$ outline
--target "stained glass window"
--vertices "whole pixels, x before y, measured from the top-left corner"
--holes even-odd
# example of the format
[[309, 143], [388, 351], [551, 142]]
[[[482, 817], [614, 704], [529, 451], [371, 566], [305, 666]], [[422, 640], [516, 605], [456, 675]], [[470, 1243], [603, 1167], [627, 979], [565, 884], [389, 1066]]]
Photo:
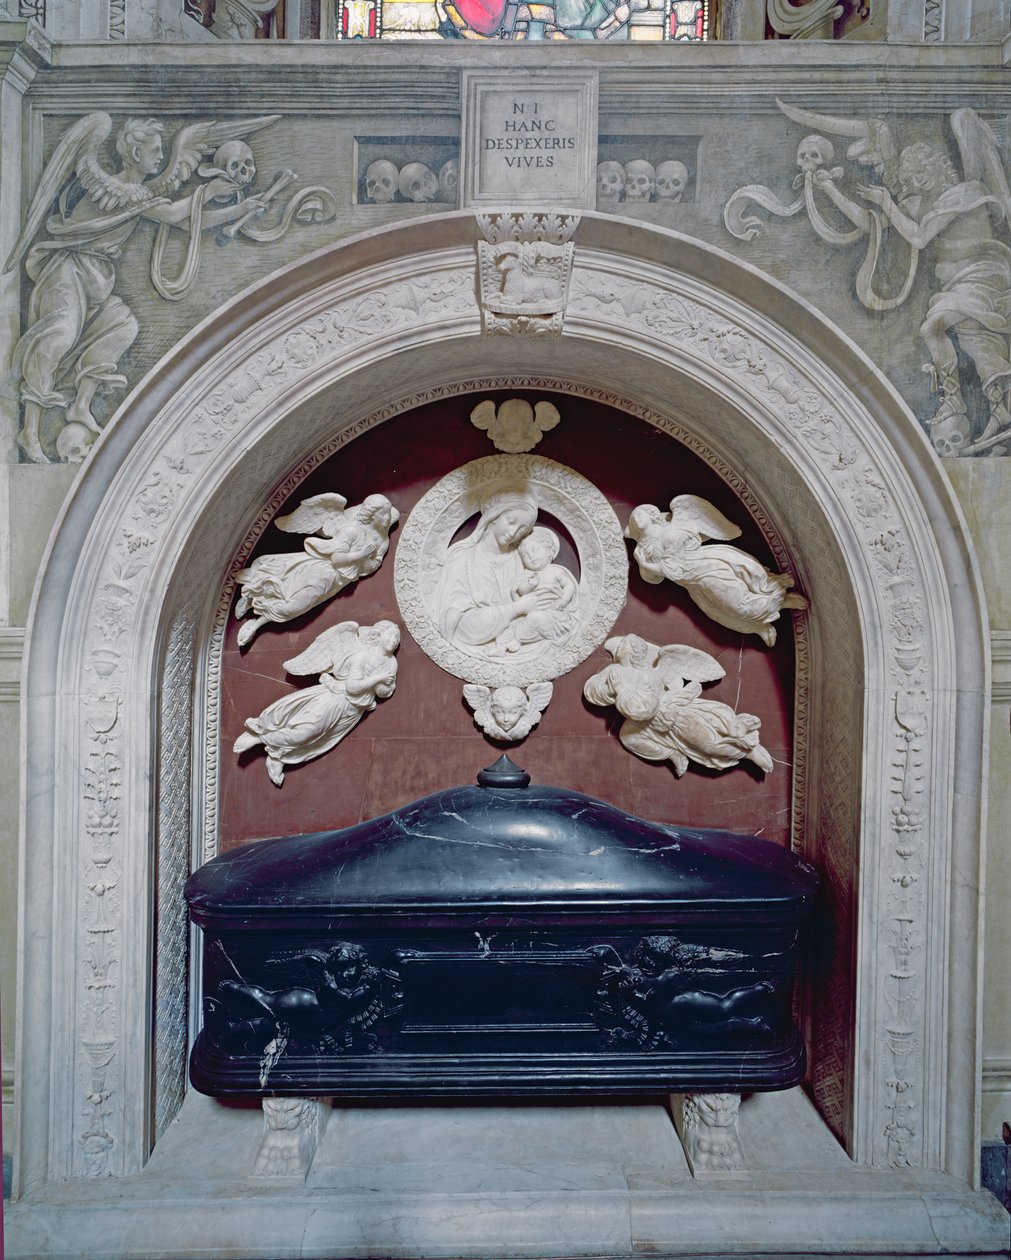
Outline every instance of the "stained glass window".
[[230, 38], [311, 38], [364, 41], [427, 40], [448, 39], [553, 42], [576, 40], [623, 42], [698, 42], [714, 37], [711, 5], [715, 0], [323, 0], [308, 30], [288, 31], [287, 0], [184, 0], [186, 14], [218, 34]]

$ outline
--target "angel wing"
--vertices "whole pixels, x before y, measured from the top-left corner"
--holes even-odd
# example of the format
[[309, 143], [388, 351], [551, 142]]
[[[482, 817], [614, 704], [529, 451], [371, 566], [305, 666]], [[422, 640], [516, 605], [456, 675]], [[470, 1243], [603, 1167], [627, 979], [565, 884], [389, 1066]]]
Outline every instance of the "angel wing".
[[542, 714], [552, 699], [553, 691], [553, 684], [549, 681], [543, 681], [528, 685], [525, 690], [529, 701], [527, 713], [532, 716], [535, 710], [538, 716]]
[[496, 416], [496, 406], [492, 400], [484, 400], [472, 410], [470, 416], [471, 422], [478, 428], [485, 431], [494, 423]]
[[953, 112], [949, 120], [959, 148], [965, 180], [983, 182], [999, 202], [999, 206], [991, 204], [989, 208], [992, 220], [998, 225], [1004, 218], [1011, 222], [1011, 192], [996, 136], [986, 122], [971, 108], [963, 108]]
[[699, 683], [717, 681], [725, 676], [725, 669], [711, 656], [702, 650], [683, 644], [670, 644], [659, 648], [655, 667], [667, 685], [679, 690], [685, 680]]
[[888, 125], [881, 119], [848, 119], [796, 107], [776, 98], [776, 103], [785, 115], [801, 125], [834, 135], [852, 138], [853, 142], [847, 149], [847, 156], [862, 165], [872, 166], [879, 174], [887, 174], [897, 157], [897, 146]]
[[209, 155], [226, 140], [243, 138], [276, 122], [281, 115], [269, 115], [246, 119], [223, 122], [207, 121], [184, 126], [176, 133], [166, 168], [158, 178], [148, 182], [147, 187], [154, 195], [166, 195], [176, 192], [191, 175], [202, 158]]
[[106, 112], [97, 111], [81, 117], [62, 137], [45, 168], [29, 208], [24, 225], [4, 266], [4, 275], [14, 270], [27, 252], [37, 232], [42, 225], [62, 188], [88, 157], [95, 167], [110, 179], [116, 178], [103, 171], [98, 161], [98, 151], [112, 129], [111, 118]]
[[725, 517], [708, 501], [696, 495], [679, 495], [670, 502], [671, 524], [681, 529], [695, 533], [704, 538], [727, 540], [739, 537], [742, 531]]
[[540, 432], [546, 432], [556, 427], [560, 420], [560, 413], [553, 403], [543, 400], [536, 402], [534, 409], [535, 423]]
[[489, 705], [491, 694], [491, 688], [482, 685], [465, 683], [463, 689], [464, 697], [474, 712], [477, 723], [483, 728], [489, 717]]
[[284, 668], [288, 673], [300, 676], [320, 674], [338, 666], [350, 653], [361, 646], [357, 636], [359, 624], [353, 621], [345, 621], [323, 631], [301, 654], [284, 662]]
[[275, 518], [275, 525], [283, 531], [308, 535], [320, 533], [333, 536], [347, 505], [347, 500], [340, 494], [333, 492], [327, 492], [304, 499], [292, 513]]

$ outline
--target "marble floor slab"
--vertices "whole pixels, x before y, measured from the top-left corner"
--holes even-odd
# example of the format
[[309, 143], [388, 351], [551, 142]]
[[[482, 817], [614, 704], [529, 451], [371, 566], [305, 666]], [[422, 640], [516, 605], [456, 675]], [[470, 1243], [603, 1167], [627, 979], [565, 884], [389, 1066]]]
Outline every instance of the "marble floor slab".
[[833, 1138], [801, 1091], [748, 1097], [741, 1108], [741, 1139], [751, 1163], [745, 1176], [692, 1178], [663, 1100], [616, 1104], [333, 1108], [305, 1183], [251, 1176], [263, 1125], [258, 1107], [223, 1104], [192, 1094], [138, 1177], [59, 1184], [6, 1207], [7, 1256], [105, 1260], [289, 1260], [520, 1258], [673, 1256], [682, 1257], [922, 1256], [948, 1254], [994, 1258], [1007, 1246], [1008, 1217], [994, 1198], [938, 1174], [856, 1168]]

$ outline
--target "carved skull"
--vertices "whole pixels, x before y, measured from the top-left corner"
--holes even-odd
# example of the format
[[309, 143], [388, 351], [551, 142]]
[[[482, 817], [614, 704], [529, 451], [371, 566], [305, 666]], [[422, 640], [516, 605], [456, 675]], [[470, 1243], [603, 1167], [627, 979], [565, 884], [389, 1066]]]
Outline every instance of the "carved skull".
[[930, 437], [936, 452], [943, 457], [957, 457], [961, 454], [969, 439], [970, 427], [967, 416], [960, 411], [935, 420], [930, 429]]
[[251, 149], [246, 143], [238, 140], [227, 140], [213, 154], [213, 164], [239, 187], [244, 187], [252, 181], [256, 173], [255, 159]]
[[688, 181], [689, 174], [688, 169], [684, 163], [674, 160], [661, 162], [656, 169], [656, 195], [658, 200], [664, 200], [674, 202], [680, 202]]
[[652, 198], [656, 184], [656, 173], [652, 164], [644, 159], [635, 159], [625, 164], [625, 201], [648, 201]]
[[88, 454], [95, 440], [95, 434], [83, 424], [76, 422], [67, 422], [58, 435], [56, 445], [58, 454], [62, 460], [72, 464], [81, 464]]
[[819, 135], [809, 135], [800, 142], [797, 153], [797, 164], [802, 172], [814, 172], [831, 163], [834, 157], [834, 147], [828, 139]]
[[438, 195], [439, 187], [438, 180], [433, 171], [425, 163], [413, 162], [402, 167], [399, 176], [399, 189], [402, 197], [410, 201], [418, 203], [433, 202]]
[[616, 204], [619, 200], [625, 185], [625, 170], [621, 163], [613, 160], [607, 160], [600, 163], [597, 168], [597, 202], [605, 204]]
[[459, 159], [453, 158], [444, 163], [440, 169], [438, 177], [439, 200], [445, 202], [456, 204], [458, 196], [459, 168]]
[[370, 164], [366, 171], [366, 196], [368, 201], [379, 204], [390, 203], [396, 195], [398, 184], [398, 169], [392, 162], [384, 159], [378, 159]]

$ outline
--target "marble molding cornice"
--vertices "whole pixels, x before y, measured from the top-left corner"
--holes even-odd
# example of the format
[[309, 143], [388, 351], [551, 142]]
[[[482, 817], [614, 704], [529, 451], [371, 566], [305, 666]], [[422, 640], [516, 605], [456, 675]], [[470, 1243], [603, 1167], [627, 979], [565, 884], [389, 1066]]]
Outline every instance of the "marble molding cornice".
[[[478, 62], [472, 49], [427, 45], [424, 60], [408, 45], [350, 49], [342, 42], [307, 46], [263, 41], [180, 45], [116, 43], [52, 45], [52, 73], [34, 85], [30, 98], [37, 109], [77, 115], [94, 109], [164, 111], [166, 83], [193, 113], [221, 108], [221, 101], [254, 85], [259, 109], [288, 114], [408, 116], [431, 120], [433, 126], [454, 129], [461, 105], [460, 73], [477, 65], [534, 71], [546, 65], [539, 50], [529, 47], [485, 50]], [[715, 111], [780, 117], [775, 97], [786, 95], [819, 110], [846, 116], [854, 112], [854, 92], [873, 102], [876, 110], [946, 115], [969, 100], [978, 111], [1011, 109], [1011, 91], [997, 45], [895, 46], [828, 44], [831, 56], [818, 43], [781, 41], [762, 44], [762, 61], [751, 62], [714, 45], [690, 50], [664, 45], [667, 56], [658, 60], [647, 45], [638, 45], [636, 61], [608, 46], [584, 52], [552, 47], [551, 64], [594, 69], [599, 73], [599, 114], [605, 131], [610, 117], [620, 113], [624, 127], [655, 125], [671, 111], [696, 115]], [[777, 49], [803, 50], [786, 58], [768, 52]], [[885, 80], [880, 51], [889, 52]]]
[[1003, 630], [993, 630], [990, 635], [992, 670], [992, 679], [991, 698], [993, 703], [1011, 703], [1011, 631]]
[[47, 68], [52, 64], [52, 44], [43, 28], [33, 20], [23, 21], [0, 21], [0, 79], [5, 83], [10, 83], [22, 94], [28, 90], [40, 69]]

